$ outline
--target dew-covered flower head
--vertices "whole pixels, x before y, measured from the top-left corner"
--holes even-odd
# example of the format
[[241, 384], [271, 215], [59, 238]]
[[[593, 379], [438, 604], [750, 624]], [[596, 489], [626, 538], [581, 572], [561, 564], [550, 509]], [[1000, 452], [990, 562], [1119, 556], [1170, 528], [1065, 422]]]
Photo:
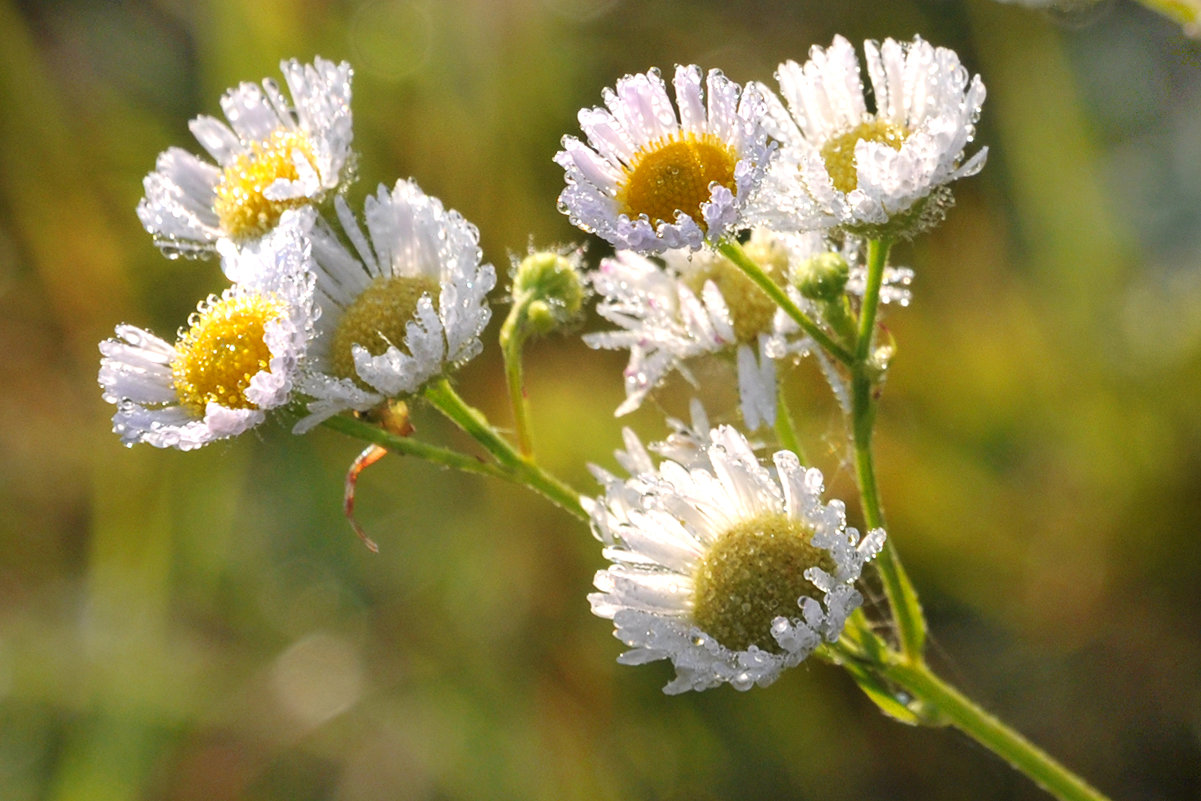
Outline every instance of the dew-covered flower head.
[[413, 181], [400, 181], [390, 190], [383, 185], [364, 202], [365, 234], [342, 197], [334, 203], [342, 232], [320, 221], [312, 231], [316, 273], [317, 301], [321, 310], [309, 373], [303, 381], [303, 391], [314, 399], [309, 405], [310, 415], [296, 427], [300, 433], [333, 414], [350, 409], [366, 411], [386, 400], [410, 396], [432, 379], [463, 364], [483, 350], [480, 335], [492, 314], [485, 295], [496, 285], [493, 265], [482, 264], [477, 229], [457, 212], [445, 209], [439, 200], [426, 195]]
[[813, 47], [807, 63], [786, 62], [776, 71], [782, 101], [765, 87], [760, 87], [769, 108], [769, 130], [784, 144], [754, 213], [781, 229], [839, 228], [864, 236], [909, 236], [938, 222], [952, 200], [948, 183], [977, 173], [985, 162], [987, 147], [967, 157], [964, 150], [972, 140], [986, 91], [979, 75], [971, 77], [952, 50], [933, 46], [918, 37], [910, 42], [865, 42], [865, 53], [875, 109], [869, 110], [855, 48], [845, 39], [837, 36], [829, 48]]
[[[705, 354], [730, 354], [736, 361], [743, 419], [751, 430], [763, 423], [774, 424], [776, 407], [776, 362], [806, 354], [811, 344], [792, 320], [750, 278], [718, 251], [706, 248], [694, 253], [685, 249], [669, 250], [662, 255], [663, 264], [628, 250], [603, 260], [590, 282], [601, 298], [596, 311], [619, 328], [584, 336], [590, 347], [630, 350], [630, 359], [624, 374], [626, 399], [616, 412], [619, 416], [638, 408], [650, 392], [675, 370], [694, 383], [687, 362]], [[756, 228], [744, 248], [770, 278], [789, 290], [792, 267], [829, 248], [821, 234], [783, 235]]]
[[[695, 360], [710, 356], [732, 359], [736, 368], [741, 414], [747, 430], [776, 424], [779, 370], [814, 352], [829, 377], [836, 378], [821, 351], [786, 312], [727, 257], [711, 247], [695, 252], [684, 249], [668, 250], [655, 260], [630, 251], [621, 251], [603, 260], [589, 282], [600, 298], [596, 312], [618, 328], [584, 335], [584, 342], [593, 348], [627, 350], [631, 353], [623, 375], [626, 397], [616, 411], [617, 417], [636, 410], [674, 371], [695, 387], [700, 386], [692, 371]], [[806, 296], [814, 263], [830, 258], [841, 265], [843, 273], [836, 289], [857, 304], [867, 285], [862, 243], [857, 237], [830, 238], [819, 232], [785, 233], [755, 227], [742, 248], [798, 307], [820, 322], [825, 322], [826, 306]], [[909, 304], [913, 271], [907, 267], [886, 267], [879, 296], [882, 303]]]
[[567, 135], [554, 161], [565, 169], [566, 187], [559, 197], [559, 206], [579, 228], [603, 237], [617, 248], [652, 254], [670, 248], [699, 248], [706, 239], [714, 242], [745, 226], [743, 210], [765, 173], [773, 149], [761, 124], [764, 111], [763, 101], [754, 86], [744, 88], [712, 69], [705, 77], [697, 66], [678, 66], [673, 77], [675, 108], [658, 70], [626, 76], [603, 93], [605, 107], [582, 109], [578, 119], [588, 142]]
[[191, 120], [190, 130], [215, 164], [175, 146], [160, 154], [155, 169], [144, 181], [145, 196], [138, 206], [138, 216], [164, 253], [170, 256], [203, 254], [213, 251], [218, 240], [228, 239], [241, 244], [261, 237], [277, 225], [284, 211], [319, 202], [349, 180], [352, 169], [351, 66], [317, 59], [310, 65], [291, 60], [280, 64], [291, 100], [271, 78], [259, 85], [247, 82], [227, 91], [220, 101], [227, 122], [205, 115]]
[[665, 457], [656, 468], [631, 434], [626, 447], [637, 446], [622, 459], [643, 469], [624, 481], [599, 471], [606, 493], [588, 504], [594, 533], [605, 545], [605, 555], [613, 564], [595, 576], [597, 591], [589, 596], [594, 614], [614, 621], [616, 637], [630, 647], [618, 660], [625, 665], [669, 659], [677, 675], [664, 689], [667, 693], [701, 690], [727, 683], [741, 690], [772, 683], [784, 669], [800, 663], [823, 641], [834, 642], [840, 635], [847, 617], [863, 600], [854, 586], [863, 566], [883, 547], [884, 531], [877, 528], [862, 539], [847, 525], [841, 501], [822, 502], [822, 473], [803, 468], [792, 451], [775, 452], [770, 468], [759, 461], [745, 438], [732, 427], [712, 428], [683, 463]]
[[173, 344], [131, 324], [116, 327], [116, 336], [100, 343], [101, 365], [98, 378], [105, 400], [117, 406], [112, 428], [126, 445], [142, 442], [155, 446], [190, 450], [219, 439], [235, 436], [263, 422], [267, 412], [290, 401], [314, 327], [313, 281], [309, 270], [310, 248], [301, 226], [286, 222], [254, 247], [225, 254], [236, 263], [229, 269], [249, 278], [200, 303]]

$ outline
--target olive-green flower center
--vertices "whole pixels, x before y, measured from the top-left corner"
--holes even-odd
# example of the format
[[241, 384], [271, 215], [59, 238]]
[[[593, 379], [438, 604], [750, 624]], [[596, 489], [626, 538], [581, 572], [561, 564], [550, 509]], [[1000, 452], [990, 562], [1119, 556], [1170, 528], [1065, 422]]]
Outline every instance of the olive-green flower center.
[[265, 141], [252, 144], [249, 152], [240, 155], [224, 169], [215, 190], [214, 210], [218, 217], [222, 231], [235, 241], [248, 239], [263, 235], [277, 224], [284, 211], [306, 204], [308, 199], [270, 200], [264, 196], [264, 190], [278, 179], [295, 180], [299, 177], [295, 164], [297, 154], [315, 166], [311, 145], [306, 135], [299, 130], [277, 130]]
[[419, 299], [427, 292], [437, 306], [439, 284], [432, 279], [424, 276], [392, 276], [377, 279], [346, 308], [333, 333], [331, 340], [331, 353], [332, 371], [335, 376], [354, 380], [362, 384], [356, 373], [351, 347], [355, 344], [361, 345], [373, 356], [381, 355], [392, 345], [402, 348], [406, 332], [406, 325], [413, 318]]
[[678, 212], [682, 212], [705, 228], [701, 206], [711, 198], [710, 185], [715, 182], [731, 190], [735, 188], [734, 171], [738, 158], [732, 148], [713, 134], [686, 133], [660, 139], [650, 143], [639, 150], [624, 171], [624, 179], [618, 189], [617, 198], [620, 210], [633, 219], [644, 213], [655, 228], [665, 222], [674, 222]]
[[811, 544], [812, 532], [799, 522], [781, 513], [763, 515], [743, 521], [721, 535], [704, 556], [694, 572], [693, 617], [696, 625], [730, 650], [746, 650], [751, 644], [776, 653], [780, 649], [770, 633], [771, 622], [778, 616], [797, 618], [800, 613], [798, 598], [815, 595], [815, 588], [803, 575], [806, 568], [818, 566], [832, 573], [833, 565], [828, 552]]
[[[770, 333], [777, 304], [738, 267], [724, 257], [708, 258], [695, 257], [680, 277], [684, 284], [699, 297], [707, 281], [712, 281], [720, 292], [730, 312], [736, 343], [754, 343], [760, 333]], [[782, 286], [788, 274], [788, 256], [785, 250], [770, 239], [753, 238], [744, 248], [749, 257], [755, 261], [774, 282]]]
[[177, 354], [171, 364], [174, 385], [180, 404], [198, 416], [203, 416], [207, 403], [214, 402], [231, 409], [253, 409], [257, 406], [244, 395], [255, 374], [268, 370], [272, 354], [264, 338], [265, 325], [283, 312], [280, 303], [268, 295], [242, 295], [216, 301], [192, 316], [187, 331], [182, 331], [175, 345]]
[[828, 140], [822, 147], [820, 152], [835, 188], [844, 193], [848, 193], [856, 188], [858, 182], [855, 146], [860, 140], [883, 143], [899, 151], [908, 133], [903, 128], [887, 121], [878, 119], [869, 119], [849, 130]]

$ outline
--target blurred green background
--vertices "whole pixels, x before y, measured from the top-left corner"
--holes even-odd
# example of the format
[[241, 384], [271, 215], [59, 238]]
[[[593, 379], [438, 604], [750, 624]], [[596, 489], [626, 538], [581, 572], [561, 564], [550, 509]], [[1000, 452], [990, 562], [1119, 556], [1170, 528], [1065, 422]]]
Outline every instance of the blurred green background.
[[[884, 719], [839, 670], [810, 662], [765, 690], [663, 697], [669, 667], [619, 668], [609, 623], [590, 616], [585, 598], [601, 551], [581, 524], [521, 489], [391, 456], [363, 475], [358, 512], [382, 553], [362, 548], [339, 513], [343, 474], [359, 446], [326, 430], [298, 439], [278, 425], [190, 454], [120, 446], [96, 384], [97, 342], [123, 321], [171, 334], [200, 298], [223, 287], [216, 263], [164, 260], [134, 217], [143, 177], [169, 144], [196, 149], [185, 125], [235, 82], [277, 75], [282, 57], [348, 59], [356, 68], [353, 105], [361, 174], [351, 199], [409, 175], [479, 226], [487, 258], [506, 270], [510, 253], [579, 237], [554, 208], [563, 173], [550, 161], [562, 134], [578, 132], [574, 114], [624, 73], [681, 62], [721, 68], [737, 80], [770, 80], [775, 65], [841, 33], [852, 39], [922, 36], [954, 49], [989, 88], [977, 142], [991, 148], [986, 170], [956, 188], [958, 204], [940, 229], [893, 254], [917, 270], [914, 305], [884, 318], [899, 345], [878, 424], [880, 481], [894, 536], [921, 592], [936, 635], [931, 658], [941, 672], [1116, 799], [1192, 799], [1201, 795], [1201, 46], [1136, 4], [1109, 2], [1065, 16], [981, 1], [633, 2], [626, 0], [369, 0], [365, 2], [0, 0], [0, 673], [0, 800], [489, 799], [1038, 799], [1042, 793], [991, 755], [949, 730], [913, 730]], [[533, 345], [528, 366], [538, 448], [549, 468], [588, 489], [587, 461], [610, 465], [623, 423], [654, 439], [684, 399], [672, 391], [628, 419], [614, 421], [623, 355], [589, 352], [571, 337]], [[790, 386], [828, 482], [854, 505], [839, 424], [813, 375], [801, 370]], [[493, 325], [486, 353], [461, 374], [460, 391], [502, 425], [508, 417]], [[432, 414], [417, 411], [419, 435], [469, 448]], [[715, 417], [729, 419], [729, 393], [710, 400]]]

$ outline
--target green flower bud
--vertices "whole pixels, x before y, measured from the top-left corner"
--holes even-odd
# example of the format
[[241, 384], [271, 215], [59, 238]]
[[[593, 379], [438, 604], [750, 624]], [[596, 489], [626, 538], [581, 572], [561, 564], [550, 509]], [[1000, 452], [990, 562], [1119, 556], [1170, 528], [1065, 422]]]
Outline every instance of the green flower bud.
[[513, 273], [513, 305], [524, 309], [525, 327], [533, 333], [543, 335], [576, 319], [581, 312], [584, 296], [583, 282], [579, 267], [580, 255], [578, 251], [567, 254], [551, 251], [534, 251], [516, 264]]
[[797, 267], [793, 279], [797, 288], [804, 297], [819, 301], [833, 301], [839, 298], [843, 293], [849, 277], [849, 265], [843, 256], [839, 253], [831, 251], [815, 256]]

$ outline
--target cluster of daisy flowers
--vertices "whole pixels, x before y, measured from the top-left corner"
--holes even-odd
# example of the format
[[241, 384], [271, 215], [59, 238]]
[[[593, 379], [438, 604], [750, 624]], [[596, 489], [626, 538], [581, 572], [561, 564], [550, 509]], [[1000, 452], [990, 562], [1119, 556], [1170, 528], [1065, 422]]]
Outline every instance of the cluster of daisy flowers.
[[[617, 414], [633, 411], [674, 370], [692, 380], [687, 361], [703, 355], [725, 354], [736, 363], [744, 423], [752, 430], [775, 421], [777, 367], [814, 350], [810, 336], [719, 250], [722, 242], [744, 241], [750, 256], [798, 308], [819, 319], [831, 311], [827, 296], [803, 291], [816, 259], [827, 253], [842, 254], [848, 266], [838, 288], [853, 298], [864, 291], [862, 244], [865, 238], [907, 238], [937, 223], [951, 202], [950, 182], [980, 170], [988, 149], [966, 156], [985, 94], [979, 75], [970, 79], [955, 53], [922, 40], [867, 42], [864, 49], [875, 109], [871, 110], [854, 46], [839, 36], [829, 48], [813, 47], [805, 65], [786, 61], [777, 71], [779, 94], [759, 82], [740, 86], [713, 70], [703, 79], [697, 67], [678, 67], [673, 78], [675, 105], [658, 71], [625, 77], [603, 94], [604, 106], [582, 110], [578, 118], [587, 142], [568, 136], [555, 160], [565, 168], [567, 185], [558, 201], [573, 223], [608, 240], [618, 252], [603, 261], [591, 284], [600, 297], [599, 313], [619, 329], [589, 336], [591, 346], [630, 350], [625, 382], [627, 398]], [[888, 268], [879, 300], [907, 304], [912, 273], [904, 268]]]
[[201, 303], [172, 343], [133, 325], [119, 325], [114, 338], [102, 342], [99, 381], [105, 399], [118, 407], [112, 422], [122, 441], [187, 450], [240, 434], [262, 422], [271, 410], [294, 406], [302, 410], [297, 433], [345, 409], [370, 413], [389, 401], [416, 393], [425, 383], [475, 356], [491, 312], [484, 298], [495, 282], [494, 268], [483, 262], [476, 228], [409, 180], [381, 188], [364, 203], [365, 233], [342, 194], [353, 178], [351, 67], [318, 59], [311, 64], [282, 63], [287, 93], [272, 80], [240, 84], [220, 98], [226, 122], [207, 115], [194, 118], [189, 127], [211, 161], [175, 146], [166, 150], [144, 182], [145, 196], [136, 211], [144, 226], [167, 257], [217, 255], [230, 286]]
[[[607, 240], [616, 249], [591, 277], [599, 315], [617, 327], [585, 336], [591, 347], [629, 350], [621, 415], [638, 408], [672, 371], [697, 384], [690, 363], [705, 356], [731, 359], [736, 369], [742, 421], [748, 431], [777, 423], [777, 373], [805, 355], [815, 355], [844, 411], [852, 411], [845, 369], [867, 361], [882, 374], [889, 350], [870, 348], [878, 303], [909, 304], [912, 270], [865, 262], [893, 241], [912, 237], [939, 222], [952, 201], [950, 183], [981, 170], [988, 150], [967, 154], [986, 93], [979, 76], [970, 77], [954, 52], [921, 40], [865, 42], [868, 91], [854, 47], [840, 36], [828, 47], [813, 47], [806, 63], [786, 62], [777, 69], [778, 93], [762, 83], [735, 84], [718, 72], [679, 66], [671, 79], [675, 102], [658, 70], [625, 77], [603, 93], [603, 105], [578, 114], [585, 141], [567, 136], [556, 159], [567, 175], [559, 206], [574, 224]], [[593, 613], [614, 621], [615, 636], [631, 648], [620, 659], [630, 665], [667, 658], [677, 671], [666, 692], [696, 691], [727, 682], [739, 690], [769, 683], [825, 642], [835, 642], [862, 599], [854, 587], [863, 565], [884, 547], [882, 528], [860, 536], [847, 526], [842, 502], [821, 503], [822, 476], [785, 449], [761, 462], [747, 439], [732, 428], [693, 423], [657, 448], [659, 464], [631, 433], [617, 459], [631, 474], [624, 480], [597, 469], [605, 494], [588, 505], [593, 529], [613, 566], [596, 574]]]
[[[748, 432], [777, 422], [779, 370], [812, 353], [845, 407], [847, 391], [837, 363], [855, 345], [854, 317], [861, 302], [909, 304], [912, 271], [891, 267], [869, 276], [869, 243], [912, 236], [938, 221], [951, 201], [949, 183], [980, 170], [987, 150], [966, 154], [985, 93], [979, 77], [970, 78], [954, 53], [920, 40], [865, 44], [872, 110], [853, 46], [840, 36], [829, 48], [814, 47], [805, 65], [788, 62], [778, 69], [779, 93], [761, 83], [737, 84], [718, 71], [679, 66], [668, 84], [657, 70], [627, 76], [603, 92], [603, 106], [580, 111], [583, 140], [567, 135], [555, 160], [566, 172], [558, 207], [581, 229], [607, 240], [616, 250], [584, 281], [598, 297], [597, 313], [616, 328], [585, 335], [589, 346], [630, 351], [620, 415], [638, 408], [672, 371], [696, 383], [689, 362], [700, 357], [730, 358], [736, 367], [742, 422]], [[190, 449], [245, 432], [279, 409], [299, 418], [292, 429], [300, 434], [334, 415], [351, 412], [385, 426], [390, 409], [480, 353], [496, 271], [483, 260], [477, 228], [409, 180], [376, 189], [356, 212], [344, 195], [354, 176], [350, 66], [320, 60], [281, 64], [287, 91], [271, 80], [232, 87], [220, 100], [225, 120], [200, 115], [189, 126], [206, 157], [169, 147], [146, 178], [138, 216], [165, 256], [217, 256], [228, 286], [199, 304], [172, 342], [127, 324], [101, 344], [100, 384], [123, 443]], [[597, 573], [591, 606], [629, 647], [622, 663], [670, 659], [678, 673], [666, 691], [766, 685], [839, 633], [862, 599], [855, 586], [864, 565], [883, 548], [884, 531], [855, 532], [840, 501], [822, 502], [822, 474], [785, 449], [761, 459], [752, 440], [730, 426], [711, 426], [697, 405], [691, 423], [648, 450], [630, 431], [618, 456], [627, 478], [595, 468], [603, 493], [580, 501], [612, 567]], [[528, 330], [548, 330], [580, 306], [579, 251], [528, 256], [514, 272], [513, 313], [529, 314]]]

